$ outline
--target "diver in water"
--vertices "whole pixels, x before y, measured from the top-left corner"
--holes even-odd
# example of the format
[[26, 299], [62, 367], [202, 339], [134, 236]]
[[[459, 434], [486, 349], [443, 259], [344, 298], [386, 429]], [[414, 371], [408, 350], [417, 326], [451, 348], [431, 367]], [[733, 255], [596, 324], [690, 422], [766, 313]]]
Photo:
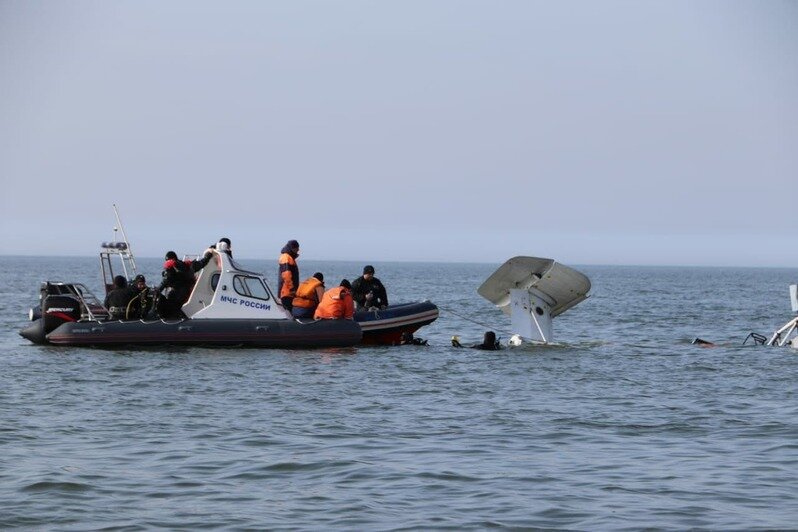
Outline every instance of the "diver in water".
[[481, 350], [498, 350], [503, 349], [501, 345], [493, 331], [487, 331], [484, 335], [482, 343], [469, 346], [463, 346], [460, 342], [458, 336], [452, 336], [452, 347], [468, 347]]
[[403, 332], [400, 338], [399, 345], [428, 345], [428, 341], [424, 339], [420, 338], [414, 337], [413, 333], [409, 332]]

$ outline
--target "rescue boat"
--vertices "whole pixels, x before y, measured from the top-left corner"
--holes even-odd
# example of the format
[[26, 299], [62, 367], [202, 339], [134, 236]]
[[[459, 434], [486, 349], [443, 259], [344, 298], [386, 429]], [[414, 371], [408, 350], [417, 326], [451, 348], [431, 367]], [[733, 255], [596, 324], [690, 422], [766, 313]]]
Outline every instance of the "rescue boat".
[[[405, 336], [436, 320], [439, 314], [438, 308], [429, 301], [399, 304], [380, 309], [361, 310], [355, 313], [354, 320], [295, 320], [275, 296], [263, 275], [242, 269], [220, 246], [212, 261], [199, 272], [189, 298], [181, 309], [186, 319], [175, 320], [151, 319], [131, 321], [109, 320], [109, 312], [85, 284], [48, 281], [41, 283], [38, 306], [31, 309], [29, 317], [32, 324], [20, 331], [20, 335], [36, 344], [87, 346], [143, 345], [169, 344], [272, 347], [279, 348], [350, 346], [360, 343], [374, 345], [398, 345]], [[118, 263], [124, 278], [131, 279], [136, 275], [136, 262], [116, 206], [113, 205], [117, 223], [114, 229], [114, 239], [101, 245], [100, 262], [103, 285], [106, 294], [113, 289], [114, 263]], [[121, 230], [122, 239], [118, 241], [117, 232]]]
[[[173, 345], [240, 346], [278, 348], [311, 348], [353, 346], [361, 341], [362, 331], [358, 322], [351, 320], [319, 320], [311, 322], [298, 322], [279, 304], [263, 275], [240, 268], [226, 252], [214, 251], [214, 257], [198, 274], [190, 296], [181, 309], [186, 319], [168, 320], [107, 321], [108, 311], [83, 284], [44, 282], [40, 290], [40, 310], [31, 312], [32, 324], [21, 331], [20, 335], [37, 344], [77, 346]], [[131, 259], [125, 242], [106, 244], [100, 257], [106, 289], [114, 275], [110, 265], [110, 255], [115, 254]]]
[[439, 315], [438, 307], [429, 301], [391, 305], [381, 309], [373, 308], [369, 310], [359, 310], [354, 313], [354, 320], [359, 323], [363, 332], [362, 344], [370, 345], [396, 345], [401, 342], [403, 335], [415, 333], [418, 329], [435, 321]]

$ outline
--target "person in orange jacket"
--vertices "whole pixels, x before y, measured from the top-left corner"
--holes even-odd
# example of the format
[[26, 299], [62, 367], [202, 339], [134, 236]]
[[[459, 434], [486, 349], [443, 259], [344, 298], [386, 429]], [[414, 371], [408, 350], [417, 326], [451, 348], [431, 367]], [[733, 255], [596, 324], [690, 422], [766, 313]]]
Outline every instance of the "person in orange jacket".
[[292, 315], [296, 318], [308, 318], [313, 319], [315, 311], [324, 294], [324, 278], [322, 272], [315, 272], [313, 276], [302, 282], [297, 289], [296, 294], [292, 303]]
[[282, 248], [278, 262], [279, 266], [278, 273], [278, 289], [279, 297], [285, 309], [291, 312], [293, 300], [296, 295], [296, 291], [299, 284], [299, 272], [296, 260], [299, 255], [299, 243], [295, 240], [289, 240], [286, 245]]
[[314, 315], [314, 319], [353, 319], [354, 309], [354, 303], [351, 294], [351, 284], [347, 279], [343, 279], [338, 287], [332, 288], [326, 291], [323, 295], [322, 299], [317, 308]]

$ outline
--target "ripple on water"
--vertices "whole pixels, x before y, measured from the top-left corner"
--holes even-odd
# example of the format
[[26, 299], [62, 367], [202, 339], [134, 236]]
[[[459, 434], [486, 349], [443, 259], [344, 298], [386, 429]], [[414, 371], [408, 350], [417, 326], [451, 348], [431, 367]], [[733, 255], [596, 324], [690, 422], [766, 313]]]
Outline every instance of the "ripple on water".
[[66, 481], [38, 481], [20, 488], [22, 492], [31, 493], [53, 492], [57, 492], [65, 494], [86, 492], [93, 490], [92, 486], [86, 484]]

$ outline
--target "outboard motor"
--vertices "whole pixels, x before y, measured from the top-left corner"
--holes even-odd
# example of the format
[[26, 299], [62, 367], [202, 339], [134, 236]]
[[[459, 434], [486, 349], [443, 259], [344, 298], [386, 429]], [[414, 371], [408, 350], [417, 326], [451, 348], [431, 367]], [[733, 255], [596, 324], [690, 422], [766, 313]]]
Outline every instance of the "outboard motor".
[[81, 305], [76, 297], [69, 295], [51, 295], [44, 298], [42, 305], [42, 312], [44, 323], [45, 335], [54, 330], [63, 323], [77, 321], [81, 318]]
[[47, 342], [46, 337], [48, 334], [64, 323], [78, 321], [81, 317], [81, 303], [77, 298], [71, 295], [57, 294], [55, 295], [43, 295], [41, 307], [41, 318], [35, 320], [33, 324], [21, 331], [20, 335], [34, 343], [42, 344]]

